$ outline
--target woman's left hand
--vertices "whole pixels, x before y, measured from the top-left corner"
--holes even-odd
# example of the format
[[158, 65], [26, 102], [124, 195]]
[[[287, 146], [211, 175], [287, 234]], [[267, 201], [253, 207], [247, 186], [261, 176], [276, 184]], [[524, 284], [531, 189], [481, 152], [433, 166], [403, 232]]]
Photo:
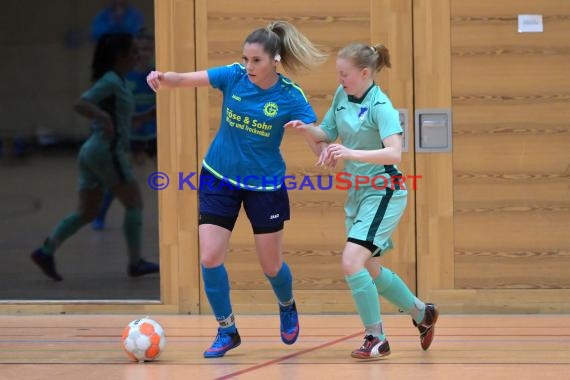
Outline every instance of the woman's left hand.
[[321, 152], [319, 156], [319, 158], [316, 164], [317, 165], [322, 167], [326, 167], [334, 169], [335, 168], [337, 163], [328, 150], [328, 144], [326, 143], [320, 143], [321, 145]]
[[347, 148], [340, 144], [330, 144], [327, 149], [327, 152], [330, 157], [335, 160], [342, 159], [351, 159], [353, 151], [353, 150]]

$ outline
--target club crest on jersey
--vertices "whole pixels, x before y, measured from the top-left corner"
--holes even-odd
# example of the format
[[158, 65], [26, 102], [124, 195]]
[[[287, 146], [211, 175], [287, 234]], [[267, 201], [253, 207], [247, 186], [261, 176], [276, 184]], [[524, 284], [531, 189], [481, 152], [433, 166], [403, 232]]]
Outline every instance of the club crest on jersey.
[[364, 120], [365, 117], [368, 111], [368, 108], [366, 107], [361, 107], [360, 111], [358, 115], [358, 117], [360, 121]]
[[272, 102], [268, 102], [264, 105], [264, 109], [263, 110], [265, 115], [269, 117], [274, 117], [276, 116], [278, 111], [278, 107], [276, 103]]

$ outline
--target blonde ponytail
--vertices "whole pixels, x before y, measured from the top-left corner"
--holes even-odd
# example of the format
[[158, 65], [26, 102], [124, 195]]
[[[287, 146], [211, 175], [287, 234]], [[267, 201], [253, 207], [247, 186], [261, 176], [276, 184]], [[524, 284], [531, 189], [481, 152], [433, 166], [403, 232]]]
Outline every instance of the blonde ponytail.
[[305, 36], [300, 32], [291, 24], [286, 21], [274, 21], [265, 27], [257, 29], [246, 38], [245, 43], [258, 43], [262, 45], [265, 52], [275, 59], [280, 60], [284, 68], [289, 72], [296, 73], [302, 70], [309, 70], [324, 62], [328, 55], [322, 52]]

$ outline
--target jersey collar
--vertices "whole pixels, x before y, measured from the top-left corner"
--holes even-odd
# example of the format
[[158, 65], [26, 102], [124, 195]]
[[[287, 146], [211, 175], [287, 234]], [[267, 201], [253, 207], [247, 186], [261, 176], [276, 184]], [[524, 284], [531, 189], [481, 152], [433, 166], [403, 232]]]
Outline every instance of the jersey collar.
[[358, 98], [352, 95], [347, 95], [348, 99], [349, 102], [358, 103], [356, 104], [361, 104], [364, 99], [365, 99], [367, 95], [370, 91], [376, 84], [373, 82], [371, 86], [366, 90], [362, 97]]

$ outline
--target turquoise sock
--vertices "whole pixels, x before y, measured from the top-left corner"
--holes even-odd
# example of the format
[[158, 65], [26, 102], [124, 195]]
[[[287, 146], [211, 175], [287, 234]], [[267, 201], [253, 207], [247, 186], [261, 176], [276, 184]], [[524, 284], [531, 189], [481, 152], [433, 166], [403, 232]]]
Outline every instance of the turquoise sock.
[[45, 254], [52, 255], [57, 247], [58, 247], [66, 240], [73, 235], [82, 227], [86, 224], [82, 219], [77, 212], [69, 215], [60, 221], [46, 241], [43, 243], [42, 250]]
[[[363, 269], [352, 275], [346, 276], [345, 278], [352, 292], [352, 295], [356, 305], [357, 310], [364, 325], [368, 329], [382, 324], [379, 300], [376, 287], [369, 272], [365, 269]], [[385, 337], [381, 331], [379, 334], [379, 338], [383, 340]]]
[[130, 264], [133, 265], [137, 264], [140, 258], [142, 235], [142, 210], [139, 208], [130, 208], [125, 210], [125, 213], [123, 225], [123, 231], [127, 242], [127, 246]]
[[422, 321], [425, 313], [425, 304], [414, 296], [414, 295], [408, 287], [400, 277], [389, 269], [382, 266], [379, 276], [374, 280], [379, 294], [403, 311], [410, 314], [418, 324]]
[[289, 267], [284, 261], [282, 266], [278, 273], [277, 273], [275, 277], [270, 277], [266, 275], [269, 281], [280, 304], [285, 305], [291, 302], [293, 298], [292, 285], [292, 275]]

